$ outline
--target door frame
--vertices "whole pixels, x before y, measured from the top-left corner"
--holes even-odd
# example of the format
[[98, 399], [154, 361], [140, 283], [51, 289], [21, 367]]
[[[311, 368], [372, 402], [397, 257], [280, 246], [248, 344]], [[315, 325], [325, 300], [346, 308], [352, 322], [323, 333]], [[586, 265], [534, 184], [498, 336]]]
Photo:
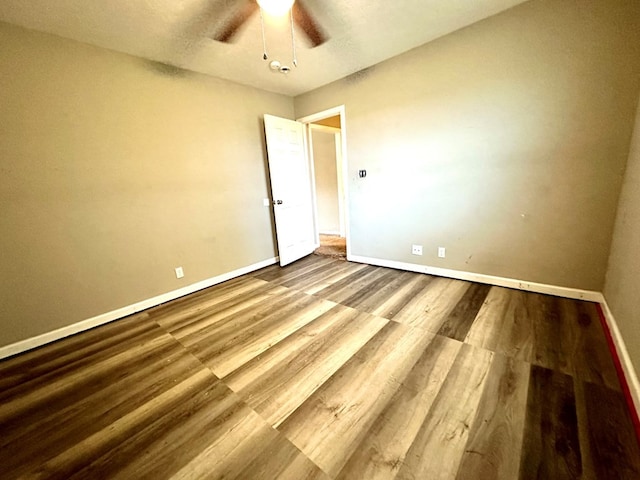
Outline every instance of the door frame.
[[319, 246], [319, 238], [317, 212], [317, 196], [315, 188], [315, 172], [314, 168], [310, 129], [310, 124], [331, 117], [336, 116], [340, 116], [340, 152], [336, 152], [339, 156], [342, 165], [338, 175], [338, 189], [342, 194], [343, 198], [339, 200], [343, 207], [344, 231], [346, 242], [347, 260], [351, 260], [350, 226], [349, 217], [348, 170], [346, 123], [346, 113], [345, 104], [296, 119], [305, 125], [305, 144], [309, 160], [311, 170], [312, 190], [314, 206], [314, 221], [316, 237], [316, 242]]

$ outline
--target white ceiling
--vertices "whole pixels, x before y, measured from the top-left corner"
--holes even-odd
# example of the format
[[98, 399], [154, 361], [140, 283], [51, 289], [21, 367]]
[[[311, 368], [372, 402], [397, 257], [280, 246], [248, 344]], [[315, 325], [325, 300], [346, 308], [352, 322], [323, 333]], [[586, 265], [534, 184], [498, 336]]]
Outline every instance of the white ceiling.
[[14, 24], [226, 79], [267, 90], [294, 96], [339, 79], [521, 3], [526, 0], [303, 0], [330, 39], [322, 45], [311, 49], [301, 31], [296, 34], [298, 66], [287, 76], [270, 70], [268, 62], [276, 58], [283, 64], [292, 66], [291, 40], [288, 19], [265, 18], [269, 61], [262, 60], [262, 41], [259, 15], [253, 15], [232, 44], [216, 42], [210, 38], [234, 4], [233, 0], [0, 0], [0, 20]]

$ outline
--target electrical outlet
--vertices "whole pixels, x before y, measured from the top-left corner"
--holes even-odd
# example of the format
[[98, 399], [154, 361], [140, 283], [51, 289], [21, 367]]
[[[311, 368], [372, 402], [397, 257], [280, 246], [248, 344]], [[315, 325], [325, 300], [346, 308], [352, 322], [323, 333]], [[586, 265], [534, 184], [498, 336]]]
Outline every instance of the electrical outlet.
[[176, 267], [175, 270], [176, 278], [183, 278], [184, 276], [183, 268], [181, 267]]
[[446, 254], [446, 250], [445, 247], [439, 247], [438, 250], [438, 257], [441, 258], [445, 258]]
[[422, 255], [422, 245], [412, 245], [412, 254], [415, 255]]

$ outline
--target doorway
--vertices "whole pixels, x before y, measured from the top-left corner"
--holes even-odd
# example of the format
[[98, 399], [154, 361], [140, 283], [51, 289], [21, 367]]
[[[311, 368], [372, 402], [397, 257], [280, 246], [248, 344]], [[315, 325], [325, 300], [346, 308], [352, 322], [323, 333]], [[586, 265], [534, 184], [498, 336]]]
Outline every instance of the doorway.
[[305, 135], [311, 168], [314, 203], [314, 220], [316, 235], [316, 254], [330, 256], [334, 258], [348, 259], [350, 255], [349, 228], [347, 201], [347, 178], [345, 112], [344, 106], [339, 106], [297, 120], [305, 125]]

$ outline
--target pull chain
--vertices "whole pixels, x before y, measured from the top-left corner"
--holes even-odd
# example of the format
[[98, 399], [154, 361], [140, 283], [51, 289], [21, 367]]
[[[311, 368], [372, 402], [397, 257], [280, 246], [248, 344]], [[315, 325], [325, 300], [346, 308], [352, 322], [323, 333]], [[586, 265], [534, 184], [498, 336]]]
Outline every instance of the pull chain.
[[296, 52], [296, 48], [294, 32], [294, 28], [293, 9], [293, 5], [290, 11], [291, 33], [292, 48], [293, 58], [293, 63], [294, 67], [298, 67]]
[[262, 8], [260, 8], [260, 13], [261, 29], [262, 33], [263, 49], [263, 60], [267, 60], [268, 59], [266, 43], [266, 39], [265, 32], [263, 14]]

